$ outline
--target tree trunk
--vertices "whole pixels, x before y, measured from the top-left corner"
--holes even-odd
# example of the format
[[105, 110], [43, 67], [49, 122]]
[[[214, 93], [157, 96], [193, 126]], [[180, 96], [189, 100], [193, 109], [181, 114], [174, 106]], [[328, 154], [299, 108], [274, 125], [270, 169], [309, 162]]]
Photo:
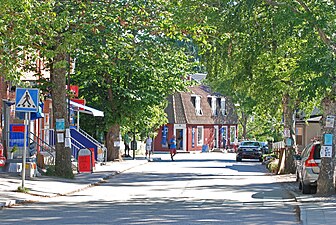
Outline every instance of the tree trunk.
[[[2, 100], [5, 99], [7, 99], [7, 84], [2, 76], [0, 74], [0, 102], [1, 100], [0, 105], [0, 116], [2, 116], [1, 113], [3, 112], [2, 108], [3, 104]], [[2, 119], [0, 119], [1, 124], [0, 125], [0, 143], [2, 140]]]
[[285, 161], [284, 169], [284, 173], [295, 173], [295, 165], [293, 156], [295, 151], [293, 147], [295, 138], [295, 133], [294, 120], [293, 116], [294, 112], [292, 105], [293, 104], [290, 104], [291, 99], [289, 95], [290, 94], [285, 94], [282, 101], [284, 117], [284, 128], [285, 130], [289, 130], [289, 137], [285, 137], [285, 144], [289, 138], [290, 142], [291, 140], [292, 146], [286, 146], [285, 153], [285, 158], [284, 163]]
[[[317, 194], [326, 196], [331, 195], [335, 193], [335, 189], [333, 180], [334, 174], [334, 163], [332, 159], [335, 157], [335, 131], [334, 127], [330, 127], [326, 127], [326, 120], [327, 116], [335, 116], [335, 111], [336, 103], [334, 98], [330, 97], [325, 97], [322, 102], [323, 112], [324, 110], [323, 116], [322, 141], [323, 139], [322, 143], [325, 144], [324, 141], [324, 134], [331, 134], [333, 135], [332, 146], [332, 157], [322, 157], [321, 160], [321, 166], [319, 175], [317, 183]], [[333, 126], [336, 124], [334, 122]]]
[[[56, 128], [56, 120], [61, 121], [59, 120], [64, 120], [64, 128], [69, 129], [69, 122], [67, 106], [66, 99], [66, 80], [67, 68], [60, 65], [63, 65], [66, 59], [66, 53], [58, 53], [55, 57], [52, 65], [51, 72], [51, 83], [53, 84], [51, 94], [52, 94], [53, 122]], [[71, 151], [70, 147], [65, 147], [65, 129], [56, 130], [56, 148], [55, 175], [61, 177], [72, 178], [73, 176], [72, 166], [71, 159]], [[63, 141], [58, 138], [60, 134], [63, 138]]]
[[247, 137], [247, 124], [248, 116], [246, 116], [246, 115], [243, 111], [242, 113], [242, 117], [241, 121], [243, 122], [241, 122], [242, 128], [242, 136], [243, 140], [246, 140], [247, 139], [246, 135]]
[[121, 142], [120, 135], [120, 125], [118, 124], [113, 124], [109, 129], [107, 133], [106, 139], [107, 155], [107, 160], [110, 161], [115, 161], [117, 160], [121, 161], [122, 159], [120, 149], [120, 140]]

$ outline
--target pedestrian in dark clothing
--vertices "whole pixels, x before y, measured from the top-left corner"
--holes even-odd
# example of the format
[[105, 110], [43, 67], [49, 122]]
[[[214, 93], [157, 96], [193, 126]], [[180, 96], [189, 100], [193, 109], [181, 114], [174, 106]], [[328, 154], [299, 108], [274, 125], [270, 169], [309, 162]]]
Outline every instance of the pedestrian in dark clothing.
[[129, 151], [130, 153], [130, 148], [129, 143], [130, 145], [130, 139], [128, 134], [127, 132], [124, 136], [125, 153], [125, 157], [130, 157]]

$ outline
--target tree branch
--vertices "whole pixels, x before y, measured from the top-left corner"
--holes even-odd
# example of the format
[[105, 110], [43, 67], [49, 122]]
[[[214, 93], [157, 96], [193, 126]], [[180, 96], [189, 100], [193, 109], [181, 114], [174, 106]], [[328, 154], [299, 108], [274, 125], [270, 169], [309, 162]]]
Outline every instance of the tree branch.
[[[333, 53], [336, 54], [336, 43], [333, 43], [322, 28], [318, 26], [316, 22], [314, 21], [313, 25], [314, 27], [317, 31], [319, 36], [323, 42], [325, 44], [329, 47], [330, 47]], [[280, 2], [275, 0], [264, 0], [265, 3], [272, 6], [287, 7], [293, 12], [296, 14], [297, 14], [301, 13], [296, 9], [284, 2]], [[307, 13], [312, 14], [312, 13], [308, 6], [301, 0], [296, 0], [296, 1]], [[334, 0], [333, 1], [336, 5], [336, 0]]]
[[287, 7], [293, 12], [295, 13], [299, 13], [299, 11], [293, 7], [284, 2], [280, 2], [272, 0], [264, 0], [265, 3], [272, 6]]
[[[314, 20], [314, 26], [323, 42], [332, 49], [332, 50], [336, 55], [336, 44], [334, 43], [332, 43], [331, 39], [328, 37], [321, 27], [320, 28]], [[304, 9], [307, 13], [312, 14], [312, 13], [308, 6], [301, 0], [296, 0]], [[333, 1], [336, 2], [336, 0]]]

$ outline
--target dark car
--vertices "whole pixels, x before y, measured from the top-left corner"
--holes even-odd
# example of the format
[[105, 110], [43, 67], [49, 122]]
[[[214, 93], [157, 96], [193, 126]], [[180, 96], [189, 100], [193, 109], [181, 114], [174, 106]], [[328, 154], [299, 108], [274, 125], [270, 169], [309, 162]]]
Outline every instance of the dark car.
[[262, 149], [259, 141], [242, 141], [237, 150], [236, 157], [236, 161], [239, 162], [243, 160], [241, 159], [258, 159], [261, 163], [263, 160], [262, 155], [263, 157]]
[[320, 170], [321, 159], [320, 155], [321, 147], [321, 143], [319, 142], [312, 142], [307, 145], [303, 150], [300, 155], [295, 155], [296, 161], [296, 178], [299, 183], [299, 189], [303, 191], [301, 192], [304, 194], [308, 194], [316, 192], [317, 185], [317, 181]]
[[268, 143], [266, 142], [260, 142], [261, 147], [263, 154], [269, 154], [270, 152], [268, 147]]

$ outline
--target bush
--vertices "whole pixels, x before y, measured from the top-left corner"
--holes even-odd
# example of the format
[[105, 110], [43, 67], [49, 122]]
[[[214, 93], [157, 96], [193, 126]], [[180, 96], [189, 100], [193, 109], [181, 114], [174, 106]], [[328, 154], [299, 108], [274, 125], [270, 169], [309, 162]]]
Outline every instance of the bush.
[[56, 175], [55, 170], [55, 166], [54, 165], [50, 165], [47, 167], [46, 174], [48, 176], [55, 176]]
[[271, 158], [273, 159], [268, 160], [266, 164], [267, 169], [272, 173], [276, 173], [278, 170], [279, 160], [275, 158]]

